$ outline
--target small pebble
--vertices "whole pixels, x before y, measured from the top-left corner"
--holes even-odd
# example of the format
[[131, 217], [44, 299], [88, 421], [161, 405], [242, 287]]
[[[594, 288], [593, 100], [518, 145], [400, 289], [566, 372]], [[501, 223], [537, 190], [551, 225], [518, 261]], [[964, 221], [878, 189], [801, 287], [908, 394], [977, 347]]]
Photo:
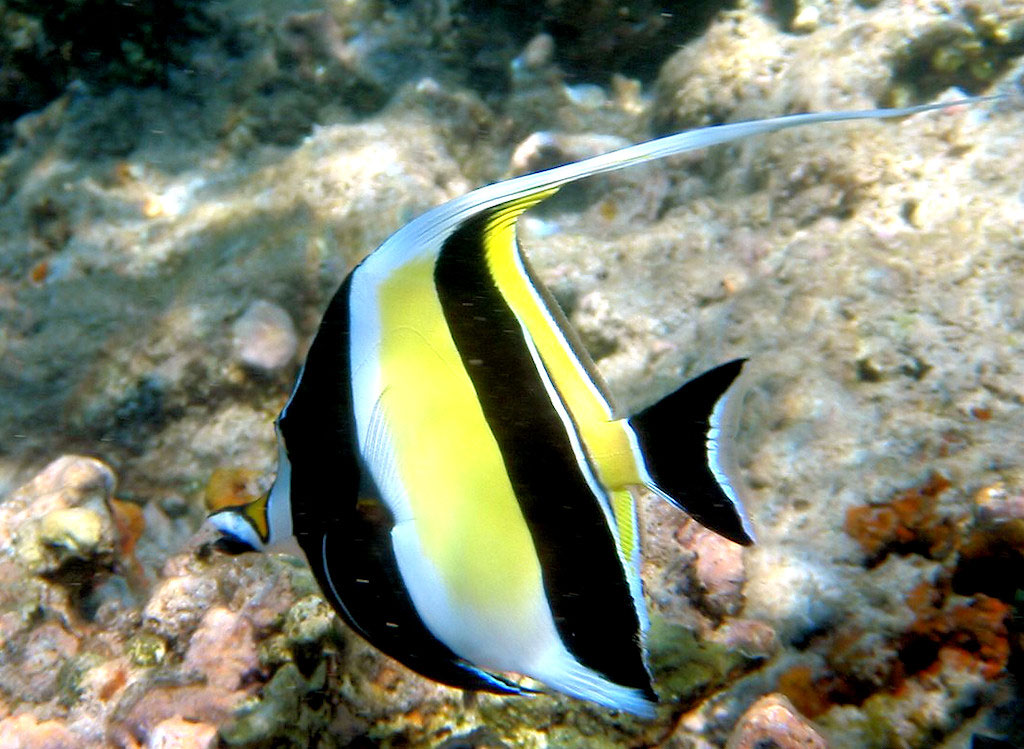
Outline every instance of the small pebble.
[[1024, 519], [1024, 494], [1008, 492], [1003, 482], [996, 482], [979, 490], [973, 498], [978, 511], [979, 518], [984, 521], [995, 523]]
[[770, 656], [779, 649], [779, 642], [776, 633], [768, 623], [751, 619], [730, 619], [712, 633], [708, 638], [734, 651], [738, 651], [750, 658]]
[[166, 642], [160, 636], [147, 632], [140, 632], [129, 640], [126, 646], [126, 651], [129, 661], [136, 666], [145, 667], [155, 666], [163, 661], [167, 652]]
[[802, 5], [794, 17], [791, 24], [791, 30], [798, 33], [810, 33], [818, 28], [821, 14], [818, 8], [812, 5]]
[[179, 717], [173, 717], [162, 721], [156, 725], [150, 734], [146, 744], [146, 749], [213, 749], [217, 744], [217, 730], [215, 726], [207, 723], [189, 721]]
[[555, 43], [551, 35], [544, 33], [540, 33], [531, 38], [513, 64], [529, 70], [535, 70], [545, 67], [550, 64], [554, 57]]
[[276, 304], [262, 300], [255, 300], [235, 322], [232, 329], [235, 354], [243, 365], [261, 371], [272, 372], [290, 363], [296, 355], [298, 340], [293, 322], [289, 314]]
[[769, 746], [775, 749], [827, 749], [828, 744], [806, 719], [801, 716], [787, 698], [779, 694], [770, 694], [759, 699], [745, 712], [736, 725], [726, 745], [726, 749], [762, 749]]
[[585, 110], [597, 110], [607, 102], [607, 96], [603, 88], [599, 85], [583, 83], [584, 84], [568, 85], [563, 88], [566, 96], [571, 103]]

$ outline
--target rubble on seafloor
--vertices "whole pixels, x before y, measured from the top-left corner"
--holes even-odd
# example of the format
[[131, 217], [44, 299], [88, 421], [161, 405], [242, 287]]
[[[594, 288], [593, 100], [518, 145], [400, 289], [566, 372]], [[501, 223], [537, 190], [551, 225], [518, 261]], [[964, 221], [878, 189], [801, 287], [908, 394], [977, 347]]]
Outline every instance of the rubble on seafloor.
[[[1024, 7], [1019, 0], [973, 0], [952, 6], [914, 0], [695, 3], [664, 20], [655, 5], [545, 1], [511, 19], [507, 4], [248, 1], [211, 4], [180, 38], [129, 37], [106, 68], [79, 69], [108, 38], [44, 24], [31, 3], [0, 3], [0, 91], [23, 91], [10, 104], [33, 112], [0, 123], [0, 496], [0, 747], [432, 746], [437, 747], [710, 747], [968, 748], [975, 733], [1022, 743], [1020, 581], [1024, 568], [1022, 193], [1021, 109], [1011, 101], [879, 123], [798, 130], [622, 172], [566, 190], [520, 224], [525, 249], [626, 410], [646, 404], [698, 371], [736, 356], [749, 356], [737, 457], [758, 546], [741, 550], [648, 495], [641, 496], [651, 664], [662, 703], [656, 721], [644, 722], [565, 697], [504, 698], [463, 693], [424, 680], [377, 653], [337, 621], [302, 561], [285, 555], [222, 555], [199, 523], [207, 510], [246, 501], [268, 488], [275, 454], [273, 426], [328, 297], [354, 262], [418, 212], [484, 183], [676, 129], [806, 110], [867, 107], [1013, 90], [1024, 78]], [[31, 91], [17, 83], [45, 68], [50, 79]], [[155, 75], [162, 86], [129, 89], [118, 83]]]

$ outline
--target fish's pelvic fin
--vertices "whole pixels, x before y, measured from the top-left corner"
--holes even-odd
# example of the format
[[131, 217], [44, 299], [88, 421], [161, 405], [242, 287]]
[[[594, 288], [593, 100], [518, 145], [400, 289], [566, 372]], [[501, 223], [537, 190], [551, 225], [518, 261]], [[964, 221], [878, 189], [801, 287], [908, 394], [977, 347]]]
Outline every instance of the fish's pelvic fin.
[[[525, 695], [540, 694], [538, 690], [522, 685], [499, 673], [490, 671], [477, 667], [462, 659], [458, 659], [454, 664], [463, 670], [471, 681], [467, 682], [468, 686], [459, 688], [470, 689], [503, 695]], [[474, 679], [479, 683], [472, 683]]]
[[627, 419], [637, 437], [644, 465], [640, 467], [644, 482], [650, 489], [686, 512], [704, 526], [737, 543], [748, 545], [755, 541], [752, 529], [739, 497], [729, 480], [728, 442], [732, 437], [728, 424], [726, 403], [730, 395], [730, 387], [741, 372], [745, 359], [737, 359], [719, 366], [691, 380], [658, 402]]

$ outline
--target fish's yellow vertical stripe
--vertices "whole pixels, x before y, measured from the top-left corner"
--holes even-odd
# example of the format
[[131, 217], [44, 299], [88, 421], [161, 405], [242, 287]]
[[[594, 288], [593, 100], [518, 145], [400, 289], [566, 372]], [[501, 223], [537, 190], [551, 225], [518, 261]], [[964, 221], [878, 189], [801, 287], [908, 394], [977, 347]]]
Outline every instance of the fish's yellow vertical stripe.
[[603, 485], [611, 491], [642, 483], [628, 437], [628, 424], [613, 418], [611, 406], [601, 394], [599, 386], [591, 381], [578, 357], [588, 356], [585, 351], [574, 352], [560, 329], [548, 313], [520, 262], [515, 236], [517, 218], [525, 211], [553, 194], [556, 188], [513, 200], [494, 212], [486, 228], [484, 243], [488, 267], [500, 291], [533, 340], [541, 358], [578, 429], [583, 443]]
[[500, 451], [485, 419], [471, 381], [450, 334], [434, 284], [432, 258], [412, 261], [397, 269], [379, 287], [380, 350], [379, 360], [384, 389], [381, 397], [397, 471], [424, 554], [443, 579], [452, 601], [492, 616], [508, 616], [518, 602], [538, 599], [542, 594], [541, 572], [530, 533], [506, 473]]
[[626, 559], [633, 560], [635, 553], [638, 549], [639, 540], [637, 536], [638, 527], [637, 522], [636, 504], [629, 488], [612, 491], [612, 505], [613, 511], [619, 531], [619, 546]]

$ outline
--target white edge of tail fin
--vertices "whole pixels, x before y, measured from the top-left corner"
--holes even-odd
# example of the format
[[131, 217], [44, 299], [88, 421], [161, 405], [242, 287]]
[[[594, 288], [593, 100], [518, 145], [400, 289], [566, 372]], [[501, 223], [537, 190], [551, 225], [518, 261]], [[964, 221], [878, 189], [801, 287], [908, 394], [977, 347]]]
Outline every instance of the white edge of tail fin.
[[734, 507], [744, 530], [755, 544], [757, 540], [752, 524], [741, 496], [732, 480], [739, 479], [740, 473], [733, 449], [739, 429], [739, 410], [738, 401], [742, 399], [742, 388], [736, 386], [742, 381], [744, 376], [742, 372], [719, 399], [715, 405], [710, 418], [709, 430], [706, 436], [706, 453], [708, 465], [719, 485]]

